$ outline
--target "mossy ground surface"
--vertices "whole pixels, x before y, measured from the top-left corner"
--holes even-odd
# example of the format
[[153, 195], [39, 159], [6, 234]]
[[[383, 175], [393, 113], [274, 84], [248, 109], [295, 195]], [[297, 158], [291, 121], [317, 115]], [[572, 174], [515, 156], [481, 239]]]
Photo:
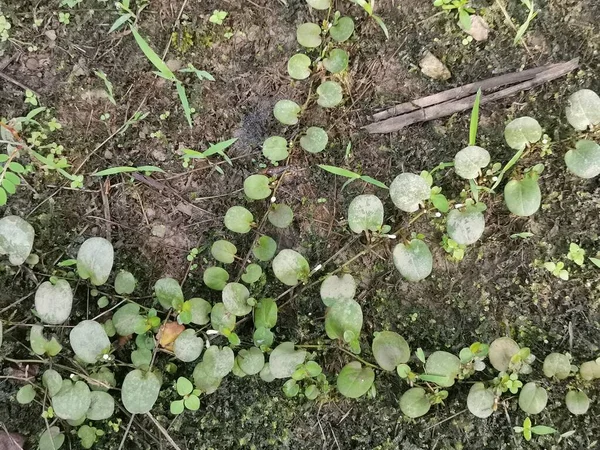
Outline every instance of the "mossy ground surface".
[[[343, 84], [347, 93], [344, 105], [331, 111], [309, 106], [301, 125], [320, 125], [330, 132], [328, 150], [313, 156], [295, 147], [276, 197], [294, 209], [295, 221], [288, 230], [269, 229], [281, 248], [295, 248], [314, 265], [324, 262], [353, 239], [345, 221], [347, 206], [356, 194], [373, 192], [385, 199], [386, 221], [395, 229], [408, 222], [408, 216], [396, 210], [384, 191], [356, 182], [341, 190], [343, 181], [323, 172], [316, 164], [340, 165], [388, 183], [401, 171], [421, 172], [451, 159], [468, 141], [469, 115], [464, 113], [388, 135], [368, 136], [360, 128], [375, 109], [504, 73], [579, 57], [581, 69], [559, 80], [481, 108], [478, 142], [499, 162], [507, 162], [514, 152], [504, 144], [503, 128], [510, 119], [525, 115], [536, 117], [553, 143], [551, 155], [532, 154], [519, 164], [520, 170], [541, 162], [547, 166], [540, 179], [544, 206], [533, 218], [510, 216], [500, 196], [487, 198], [486, 231], [482, 240], [468, 249], [463, 262], [450, 262], [440, 245], [439, 219], [424, 214], [409, 230], [424, 233], [435, 258], [433, 276], [415, 285], [403, 281], [392, 264], [391, 243], [357, 259], [348, 269], [360, 280], [357, 298], [364, 312], [363, 357], [369, 359], [372, 332], [385, 329], [402, 333], [413, 349], [457, 351], [475, 341], [487, 342], [507, 333], [541, 358], [552, 351], [570, 352], [577, 363], [599, 357], [600, 270], [588, 262], [581, 268], [566, 259], [570, 242], [577, 242], [592, 257], [600, 250], [600, 188], [597, 180], [580, 180], [567, 173], [562, 158], [578, 137], [565, 120], [564, 107], [569, 94], [583, 87], [600, 92], [600, 3], [595, 0], [542, 0], [535, 2], [540, 12], [526, 35], [525, 45], [513, 45], [514, 32], [497, 3], [503, 3], [516, 26], [525, 20], [526, 11], [519, 1], [472, 1], [491, 29], [488, 42], [463, 44], [464, 35], [453, 16], [441, 13], [427, 0], [377, 1], [378, 12], [390, 31], [390, 40], [349, 1], [336, 1], [339, 10], [356, 18], [356, 35], [346, 46], [352, 60]], [[56, 261], [75, 257], [78, 246], [89, 236], [110, 237], [116, 249], [115, 269], [128, 269], [139, 279], [139, 301], [150, 306], [152, 286], [160, 276], [186, 277], [185, 297], [202, 296], [214, 302], [219, 297], [202, 286], [202, 269], [211, 265], [210, 242], [222, 237], [231, 237], [244, 255], [253, 237], [232, 237], [221, 224], [229, 206], [243, 203], [260, 219], [266, 210], [262, 201], [247, 205], [241, 190], [244, 177], [263, 170], [262, 140], [283, 130], [270, 113], [275, 102], [286, 97], [304, 105], [312, 81], [291, 83], [286, 71], [287, 59], [296, 52], [295, 28], [304, 21], [321, 21], [324, 15], [308, 9], [304, 0], [188, 1], [177, 23], [182, 2], [152, 1], [139, 17], [139, 29], [160, 55], [175, 32], [167, 57], [209, 71], [216, 79], [215, 83], [186, 78], [191, 103], [196, 109], [193, 129], [186, 125], [174, 88], [151, 73], [151, 67], [128, 32], [106, 33], [116, 17], [112, 3], [86, 0], [73, 10], [48, 2], [13, 1], [0, 3], [1, 12], [12, 22], [11, 41], [1, 45], [0, 70], [35, 91], [63, 127], [49, 139], [64, 145], [67, 159], [84, 174], [119, 165], [158, 165], [168, 173], [156, 176], [159, 187], [121, 176], [99, 179], [87, 175], [83, 190], [70, 190], [56, 174], [34, 174], [1, 212], [27, 217], [36, 230], [35, 251], [41, 262], [33, 268], [4, 268], [0, 278], [0, 308], [3, 320], [32, 324], [32, 296], [19, 302], [50, 274], [57, 273]], [[525, 444], [511, 429], [525, 419], [514, 399], [487, 420], [476, 419], [465, 410], [469, 383], [453, 386], [447, 400], [421, 419], [409, 420], [398, 410], [398, 397], [407, 387], [393, 372], [376, 376], [377, 398], [349, 401], [334, 391], [315, 402], [283, 397], [280, 381], [268, 384], [255, 377], [227, 377], [216, 393], [202, 398], [201, 410], [174, 418], [168, 411], [175, 394], [170, 384], [180, 375], [189, 376], [194, 366], [180, 364], [177, 374], [165, 375], [165, 387], [152, 413], [182, 449], [519, 449], [599, 448], [598, 395], [591, 386], [592, 407], [586, 416], [569, 415], [563, 400], [570, 383], [548, 383], [550, 402], [534, 422], [576, 432], [566, 441], [550, 435]], [[275, 332], [277, 339], [314, 345], [324, 338], [324, 309], [316, 287], [286, 298]], [[39, 404], [23, 407], [15, 402], [17, 382], [0, 379], [0, 421], [8, 430], [25, 434], [32, 446], [44, 425]], [[234, 165], [221, 164], [222, 175], [202, 161], [192, 170], [181, 167], [181, 148], [201, 149], [232, 136], [240, 138], [230, 152]], [[29, 359], [26, 327], [8, 330], [0, 354], [3, 376], [37, 369], [35, 365], [20, 368], [2, 358]], [[166, 440], [147, 417], [136, 417], [123, 449], [170, 448]], [[30, 111], [21, 88], [0, 79], [0, 117], [19, 117]], [[424, 49], [433, 52], [450, 68], [453, 77], [447, 82], [432, 81], [419, 72], [418, 62]], [[99, 311], [85, 284], [78, 283], [72, 324]], [[316, 356], [331, 380], [350, 357], [332, 348]], [[117, 450], [129, 419], [117, 412], [122, 421], [116, 433], [105, 423], [96, 424], [107, 432], [95, 448]], [[533, 261], [565, 261], [571, 275], [568, 282], [554, 277]], [[457, 198], [464, 185], [450, 172], [435, 179], [449, 197]], [[149, 117], [96, 148], [120, 127], [140, 104]], [[331, 271], [366, 248], [359, 240], [322, 270]], [[113, 83], [117, 106], [105, 99], [103, 83], [93, 73], [101, 68]], [[216, 8], [230, 13], [221, 27], [207, 20]], [[278, 296], [286, 287], [270, 281], [263, 288], [263, 295]], [[192, 247], [199, 247], [198, 268], [190, 271], [186, 257]], [[539, 361], [528, 379], [544, 381]], [[69, 25], [58, 23], [58, 12], [71, 12]], [[67, 430], [70, 448], [79, 448], [78, 438]], [[251, 331], [246, 323], [237, 333], [248, 341]], [[510, 237], [525, 230], [534, 234], [526, 240]], [[155, 226], [165, 226], [164, 238], [152, 235]], [[58, 329], [57, 336], [66, 344], [69, 329]], [[128, 359], [128, 343], [116, 355]], [[313, 93], [323, 72], [312, 79]], [[34, 18], [43, 19], [38, 29], [32, 27]]]

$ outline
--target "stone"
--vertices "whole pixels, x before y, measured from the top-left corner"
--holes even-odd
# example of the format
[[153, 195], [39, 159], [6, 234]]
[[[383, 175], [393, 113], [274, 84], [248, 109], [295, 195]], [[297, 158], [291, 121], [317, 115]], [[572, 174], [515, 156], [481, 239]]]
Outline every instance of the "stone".
[[435, 80], [448, 80], [451, 76], [449, 69], [436, 57], [430, 52], [426, 51], [423, 57], [419, 63], [422, 72], [427, 76]]

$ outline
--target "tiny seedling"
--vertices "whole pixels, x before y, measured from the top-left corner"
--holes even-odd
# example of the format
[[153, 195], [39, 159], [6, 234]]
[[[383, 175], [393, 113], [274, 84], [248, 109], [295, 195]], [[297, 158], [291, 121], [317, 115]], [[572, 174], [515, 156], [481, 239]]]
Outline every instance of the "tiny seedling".
[[105, 85], [108, 98], [111, 103], [116, 106], [116, 102], [114, 98], [113, 91], [113, 85], [108, 79], [105, 73], [101, 70], [96, 70], [98, 71], [94, 71], [95, 75], [103, 81]]
[[228, 12], [220, 10], [214, 10], [212, 14], [209, 18], [209, 22], [219, 25], [222, 25], [224, 20], [228, 17]]
[[567, 253], [567, 258], [572, 261], [576, 264], [580, 266], [584, 265], [586, 251], [575, 243], [570, 243], [569, 250], [568, 255]]
[[522, 41], [523, 37], [530, 25], [533, 20], [537, 16], [539, 11], [535, 11], [533, 0], [520, 0], [525, 6], [528, 10], [528, 16], [525, 22], [520, 26], [514, 39], [514, 45], [518, 44]]
[[548, 271], [552, 273], [552, 275], [566, 281], [569, 279], [569, 274], [568, 270], [564, 268], [565, 266], [563, 262], [545, 262], [543, 265]]
[[363, 175], [344, 169], [335, 166], [325, 165], [317, 165], [322, 169], [335, 175], [343, 176], [349, 179], [342, 185], [342, 190], [350, 183], [358, 179], [384, 189], [389, 189], [385, 184], [369, 176]]
[[386, 37], [386, 39], [389, 39], [389, 32], [387, 26], [379, 16], [374, 14], [375, 0], [350, 0], [358, 5], [362, 7], [365, 12], [377, 23], [382, 30]]
[[513, 428], [516, 434], [522, 434], [525, 440], [529, 442], [532, 438], [532, 435], [545, 435], [550, 434], [557, 433], [557, 430], [551, 427], [540, 425], [532, 426], [531, 420], [528, 416], [524, 421], [522, 426], [516, 426]]
[[193, 383], [185, 377], [179, 377], [176, 383], [176, 391], [183, 399], [172, 401], [170, 407], [171, 414], [178, 415], [183, 413], [185, 409], [192, 411], [197, 411], [200, 406], [200, 401], [199, 396], [202, 392], [199, 390], [194, 388]]
[[464, 30], [470, 30], [472, 25], [471, 14], [475, 14], [475, 10], [469, 6], [469, 0], [435, 0], [433, 4], [434, 6], [439, 7], [448, 12], [455, 11], [457, 15], [460, 24]]

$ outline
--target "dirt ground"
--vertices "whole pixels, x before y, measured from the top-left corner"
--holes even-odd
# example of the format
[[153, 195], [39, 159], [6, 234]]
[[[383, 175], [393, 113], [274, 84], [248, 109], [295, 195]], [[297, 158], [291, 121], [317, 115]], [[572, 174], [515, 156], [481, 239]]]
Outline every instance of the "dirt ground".
[[[600, 251], [600, 187], [597, 180], [581, 180], [567, 173], [562, 158], [577, 137], [563, 115], [567, 97], [582, 87], [600, 92], [600, 3], [596, 0], [537, 0], [538, 13], [526, 35], [525, 46], [512, 44], [515, 33], [495, 0], [472, 1], [491, 28], [487, 42], [463, 44], [464, 35], [453, 16], [440, 12], [429, 0], [380, 0], [375, 8], [389, 29], [390, 39], [350, 1], [335, 0], [337, 9], [356, 18], [356, 35], [344, 45], [350, 54], [345, 105], [333, 110], [311, 107], [300, 123], [327, 128], [331, 145], [317, 156], [295, 148], [277, 197], [295, 211], [293, 227], [272, 234], [281, 248], [299, 249], [314, 266], [327, 260], [353, 238], [345, 220], [348, 204], [358, 193], [373, 192], [385, 200], [386, 220], [394, 229], [408, 221], [382, 190], [356, 182], [341, 190], [342, 181], [318, 168], [317, 164], [336, 165], [369, 175], [388, 184], [401, 171], [421, 172], [451, 159], [468, 142], [468, 112], [387, 135], [369, 135], [360, 129], [379, 108], [504, 73], [580, 57], [580, 70], [556, 81], [482, 108], [478, 140], [497, 162], [506, 163], [514, 152], [504, 144], [503, 131], [508, 120], [525, 114], [536, 118], [553, 142], [551, 154], [521, 162], [523, 168], [542, 162], [547, 166], [541, 177], [543, 209], [528, 219], [510, 215], [499, 196], [488, 202], [486, 235], [457, 263], [448, 260], [440, 243], [439, 219], [425, 214], [410, 230], [424, 233], [435, 258], [433, 276], [415, 285], [404, 282], [392, 264], [391, 246], [356, 260], [349, 268], [360, 281], [358, 296], [365, 318], [362, 346], [368, 356], [372, 332], [388, 328], [403, 334], [413, 349], [457, 351], [475, 341], [488, 342], [507, 333], [540, 357], [554, 351], [571, 353], [577, 363], [600, 356], [600, 283], [597, 266], [568, 263], [570, 281], [556, 279], [538, 263], [566, 258], [571, 241], [579, 244], [591, 257]], [[163, 275], [183, 279], [186, 297], [220, 298], [202, 287], [202, 270], [209, 265], [210, 243], [223, 236], [232, 237], [221, 225], [226, 209], [245, 202], [241, 182], [250, 174], [264, 171], [262, 140], [283, 130], [271, 114], [274, 103], [287, 97], [303, 105], [310, 89], [314, 92], [321, 74], [306, 82], [291, 82], [286, 69], [287, 59], [297, 51], [295, 28], [304, 21], [320, 21], [324, 15], [307, 7], [305, 0], [152, 1], [139, 17], [139, 29], [159, 55], [167, 46], [170, 64], [191, 64], [214, 75], [214, 82], [185, 79], [195, 113], [193, 129], [187, 126], [174, 88], [156, 76], [129, 32], [107, 33], [117, 16], [111, 2], [85, 0], [72, 10], [53, 1], [4, 0], [0, 10], [11, 22], [10, 41], [0, 44], [0, 70], [21, 85], [0, 79], [0, 116], [9, 119], [27, 114], [22, 85], [36, 92], [62, 126], [51, 138], [65, 147], [64, 156], [86, 176], [83, 189], [72, 190], [57, 174], [33, 173], [1, 213], [25, 216], [36, 229], [35, 250], [41, 261], [34, 269], [3, 267], [0, 276], [0, 309], [3, 319], [26, 321], [31, 318], [31, 298], [12, 303], [32, 293], [37, 283], [59, 270], [54, 263], [75, 256], [78, 246], [89, 236], [109, 237], [116, 249], [115, 269], [129, 269], [140, 281], [139, 291], [150, 296], [154, 282]], [[268, 384], [255, 377], [227, 377], [216, 393], [202, 398], [201, 410], [174, 418], [168, 411], [174, 392], [165, 388], [152, 413], [182, 449], [576, 449], [600, 448], [598, 388], [591, 388], [592, 407], [585, 416], [571, 416], [562, 402], [569, 384], [548, 384], [550, 402], [534, 422], [576, 432], [568, 440], [549, 435], [524, 444], [512, 431], [526, 416], [515, 406], [481, 421], [466, 411], [467, 383], [451, 388], [449, 399], [418, 420], [406, 419], [398, 408], [398, 396], [405, 388], [394, 372], [376, 377], [377, 398], [350, 401], [334, 391], [318, 402], [283, 397], [280, 381]], [[293, 297], [290, 305], [280, 312], [276, 339], [315, 344], [323, 339], [323, 307], [316, 287]], [[19, 384], [0, 377], [0, 424], [27, 437], [32, 447], [45, 423], [34, 406], [22, 407], [13, 400]], [[183, 168], [181, 149], [202, 149], [233, 136], [240, 138], [228, 153], [234, 164], [220, 164], [223, 175], [206, 162]], [[147, 418], [135, 419], [124, 449], [170, 448], [168, 443]], [[120, 166], [157, 165], [166, 171], [148, 183], [121, 176], [92, 178], [93, 171]], [[0, 376], [16, 370], [4, 357], [28, 359], [25, 329], [8, 334], [0, 352]], [[426, 49], [441, 59], [453, 73], [449, 81], [433, 81], [421, 73], [417, 64]], [[349, 360], [344, 353], [329, 351], [317, 356], [327, 373], [333, 375]], [[123, 422], [118, 432], [103, 427], [107, 433], [93, 448], [118, 449], [128, 418], [118, 415]], [[86, 287], [79, 286], [75, 316], [96, 315], [95, 301], [88, 302]], [[464, 185], [450, 172], [436, 180], [448, 195], [457, 197]], [[526, 19], [526, 8], [517, 0], [500, 0], [517, 26]], [[109, 102], [94, 71], [102, 69], [113, 83], [116, 106]], [[331, 271], [364, 248], [359, 240], [323, 269]], [[114, 134], [137, 109], [150, 115], [123, 133]], [[221, 27], [207, 18], [217, 9], [230, 13]], [[193, 271], [186, 256], [193, 247], [201, 249]], [[190, 365], [165, 378], [165, 385], [194, 368]], [[286, 289], [280, 284], [263, 287], [272, 297]], [[238, 248], [247, 248], [252, 238], [234, 238]], [[70, 24], [59, 23], [58, 13], [70, 11]], [[251, 206], [261, 218], [267, 205], [256, 202]], [[534, 234], [526, 240], [509, 237], [526, 230]], [[68, 435], [70, 448], [80, 448], [76, 436]], [[542, 379], [539, 363], [529, 380]], [[350, 157], [345, 157], [348, 142], [353, 143]], [[162, 225], [165, 237], [155, 236]]]

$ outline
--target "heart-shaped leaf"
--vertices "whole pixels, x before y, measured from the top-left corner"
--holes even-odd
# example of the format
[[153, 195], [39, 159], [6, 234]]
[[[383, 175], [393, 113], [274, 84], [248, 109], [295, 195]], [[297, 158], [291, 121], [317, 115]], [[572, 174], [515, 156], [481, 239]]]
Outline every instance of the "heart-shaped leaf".
[[22, 265], [30, 255], [33, 245], [35, 234], [33, 227], [27, 222], [18, 216], [11, 215], [0, 219], [0, 255], [8, 255], [9, 260], [12, 265]]
[[56, 371], [52, 369], [48, 369], [43, 373], [42, 378], [42, 382], [45, 388], [47, 389], [49, 397], [51, 398], [57, 394], [62, 387], [62, 376]]
[[52, 405], [55, 415], [61, 419], [77, 421], [86, 415], [91, 403], [91, 393], [86, 383], [82, 381], [78, 381], [74, 383], [67, 379], [62, 381], [62, 385], [60, 391], [52, 397]]
[[130, 272], [122, 270], [116, 275], [114, 285], [116, 293], [120, 295], [129, 295], [133, 293], [135, 289], [137, 282], [134, 276]]
[[309, 77], [311, 73], [310, 67], [311, 61], [309, 57], [304, 54], [299, 53], [294, 55], [289, 59], [287, 67], [289, 75], [293, 78], [297, 80], [303, 80]]
[[248, 299], [250, 298], [250, 294], [247, 288], [243, 285], [239, 283], [228, 283], [222, 291], [222, 301], [225, 307], [228, 311], [236, 316], [243, 316], [252, 311], [252, 306], [247, 303]]
[[110, 394], [100, 391], [92, 391], [90, 395], [91, 403], [85, 417], [89, 420], [105, 420], [109, 418], [113, 415], [115, 406], [114, 399]]
[[219, 348], [218, 346], [213, 345], [206, 350], [203, 359], [203, 364], [205, 364], [205, 369], [208, 375], [213, 378], [222, 378], [229, 374], [233, 368], [235, 359], [233, 351], [228, 347]]
[[326, 132], [322, 128], [313, 126], [308, 128], [305, 133], [300, 139], [300, 144], [303, 149], [311, 153], [318, 153], [322, 151], [326, 148], [328, 141], [328, 136]]
[[356, 233], [361, 233], [365, 231], [371, 231], [375, 232], [380, 230], [383, 224], [384, 216], [384, 209], [383, 204], [379, 198], [374, 195], [368, 194], [364, 194], [358, 196], [353, 199], [349, 206], [348, 215], [348, 223], [351, 230]]
[[115, 313], [112, 320], [117, 333], [121, 336], [128, 336], [140, 331], [140, 328], [144, 329], [145, 325], [146, 319], [140, 315], [140, 306], [134, 303], [129, 303], [119, 308]]
[[277, 320], [278, 308], [276, 302], [272, 299], [268, 298], [264, 298], [259, 301], [254, 311], [254, 324], [257, 329], [263, 327], [269, 329], [273, 328], [276, 324]]
[[41, 320], [45, 323], [56, 325], [64, 323], [69, 317], [71, 312], [73, 300], [73, 294], [70, 285], [67, 280], [59, 279], [54, 285], [48, 281], [42, 283], [38, 288], [35, 295], [35, 308]]
[[267, 217], [270, 223], [275, 226], [279, 228], [287, 228], [292, 223], [294, 215], [292, 210], [289, 206], [281, 204], [273, 204], [271, 207]]
[[220, 385], [222, 378], [212, 376], [207, 365], [203, 362], [198, 363], [193, 372], [193, 377], [195, 386], [199, 389], [206, 394], [210, 394], [216, 391]]
[[569, 357], [563, 354], [557, 353], [551, 353], [546, 356], [543, 365], [543, 371], [545, 376], [549, 378], [555, 377], [559, 380], [565, 379], [570, 375], [571, 371], [571, 363]]
[[583, 380], [590, 381], [596, 379], [600, 379], [600, 363], [596, 360], [592, 361], [589, 361], [582, 363], [579, 369], [579, 374]]
[[77, 271], [80, 277], [85, 280], [89, 278], [92, 283], [97, 286], [103, 285], [108, 279], [113, 266], [114, 252], [112, 244], [104, 238], [96, 237], [86, 239], [79, 250], [77, 256]]
[[461, 363], [458, 357], [448, 352], [442, 351], [436, 351], [430, 355], [426, 362], [425, 368], [426, 374], [436, 375], [442, 377], [444, 377], [434, 382], [442, 387], [449, 387], [453, 385], [460, 371]]
[[402, 173], [394, 179], [390, 186], [390, 195], [392, 200], [396, 207], [403, 211], [411, 213], [417, 211], [421, 203], [430, 198], [431, 192], [430, 188], [426, 180], [418, 175], [410, 173]]
[[526, 176], [521, 180], [512, 180], [507, 183], [504, 190], [504, 196], [506, 204], [510, 212], [518, 216], [525, 217], [530, 216], [537, 212], [541, 205], [541, 192], [536, 177]]
[[581, 415], [586, 414], [589, 408], [590, 404], [590, 400], [584, 391], [570, 391], [566, 394], [565, 403], [567, 408], [572, 414], [577, 415]]
[[449, 212], [447, 219], [447, 232], [451, 239], [461, 245], [469, 245], [475, 243], [483, 234], [485, 227], [485, 221], [483, 213], [476, 211], [462, 211], [454, 209]]
[[219, 267], [210, 267], [205, 270], [203, 277], [203, 281], [208, 288], [215, 290], [223, 290], [226, 284], [229, 279], [229, 275], [227, 271]]
[[252, 213], [245, 208], [240, 206], [231, 206], [226, 213], [224, 220], [225, 226], [230, 230], [237, 233], [244, 234], [250, 231], [252, 227], [254, 220]]
[[505, 139], [510, 148], [517, 150], [524, 150], [529, 145], [539, 141], [542, 137], [542, 129], [538, 121], [528, 116], [515, 119], [508, 124], [507, 125], [504, 132]]
[[158, 398], [162, 381], [154, 372], [146, 372], [136, 369], [127, 374], [123, 382], [121, 392], [122, 403], [126, 410], [132, 414], [146, 414], [151, 410]]
[[416, 418], [424, 416], [430, 410], [431, 404], [424, 389], [419, 387], [415, 387], [405, 391], [400, 400], [399, 405], [402, 413], [411, 418]]
[[236, 246], [228, 241], [224, 240], [217, 240], [212, 244], [211, 249], [211, 253], [214, 258], [218, 261], [226, 264], [230, 264], [235, 260], [235, 256], [237, 252]]
[[330, 0], [307, 0], [307, 3], [313, 8], [319, 10], [325, 10], [329, 9], [331, 5]]
[[236, 358], [238, 363], [239, 368], [247, 375], [254, 375], [259, 373], [263, 369], [265, 362], [264, 354], [259, 348], [255, 347], [251, 347], [250, 349], [244, 349], [239, 352]]
[[30, 343], [31, 347], [35, 354], [39, 355], [43, 355], [54, 356], [59, 353], [62, 347], [55, 337], [53, 337], [49, 340], [45, 338], [43, 332], [44, 328], [40, 325], [33, 325], [30, 330]]
[[488, 357], [491, 365], [497, 370], [501, 372], [507, 371], [512, 357], [519, 352], [520, 348], [518, 344], [513, 339], [506, 337], [501, 337], [493, 341], [489, 348]]
[[576, 148], [573, 150], [569, 150], [565, 155], [565, 162], [569, 171], [581, 178], [588, 179], [596, 177], [600, 174], [600, 145], [593, 141], [589, 140], [579, 140], [576, 144]]
[[490, 161], [490, 155], [488, 151], [478, 146], [469, 146], [456, 153], [454, 160], [455, 173], [462, 178], [467, 179], [474, 179], [480, 174], [480, 170], [488, 165]]
[[211, 311], [211, 327], [216, 330], [223, 334], [225, 331], [230, 332], [234, 329], [236, 322], [236, 316], [225, 308], [225, 305], [222, 303], [216, 303], [213, 307]]
[[387, 371], [394, 371], [398, 365], [408, 362], [410, 355], [410, 349], [405, 339], [397, 333], [390, 331], [376, 332], [372, 344], [372, 351], [375, 359], [381, 368]]
[[332, 275], [326, 278], [321, 285], [320, 291], [320, 295], [323, 302], [328, 307], [339, 301], [349, 300], [353, 300], [356, 294], [356, 283], [351, 274], [345, 274], [339, 278], [337, 275]]
[[334, 73], [339, 73], [343, 71], [347, 68], [349, 60], [349, 55], [345, 50], [341, 49], [334, 49], [329, 52], [328, 57], [323, 60], [323, 65], [329, 72]]
[[322, 40], [321, 35], [321, 27], [314, 23], [305, 23], [298, 26], [296, 35], [298, 43], [302, 46], [308, 48], [313, 48], [317, 47], [321, 44]]
[[298, 123], [298, 116], [301, 112], [301, 108], [298, 104], [293, 101], [289, 100], [280, 100], [275, 104], [273, 112], [276, 119], [280, 122], [285, 125], [294, 125]]
[[273, 136], [266, 139], [263, 144], [262, 151], [263, 155], [267, 158], [273, 163], [287, 159], [289, 155], [288, 148], [288, 144], [286, 140], [282, 137], [278, 136]]
[[38, 450], [59, 450], [64, 443], [65, 439], [65, 434], [61, 433], [59, 427], [54, 426], [45, 430], [40, 437], [38, 445]]
[[103, 326], [97, 322], [90, 320], [84, 320], [75, 326], [71, 331], [69, 335], [70, 344], [77, 357], [86, 363], [91, 364], [95, 363], [99, 357], [110, 349], [110, 342]]
[[269, 178], [264, 175], [257, 174], [247, 177], [244, 181], [244, 192], [246, 196], [253, 200], [259, 200], [264, 199], [270, 196], [272, 191], [269, 186]]
[[245, 272], [241, 277], [244, 282], [248, 284], [252, 284], [259, 280], [263, 272], [261, 266], [253, 263], [246, 266]]
[[427, 245], [421, 239], [413, 239], [409, 244], [402, 243], [395, 246], [393, 253], [393, 260], [396, 267], [403, 277], [409, 281], [414, 282], [422, 280], [429, 276], [432, 271], [433, 260], [432, 255]]
[[168, 309], [172, 308], [175, 305], [183, 303], [184, 297], [180, 284], [173, 278], [166, 277], [160, 279], [155, 283], [154, 288], [155, 294], [160, 303], [163, 308]]
[[252, 252], [255, 257], [259, 260], [264, 262], [271, 260], [274, 256], [276, 252], [277, 248], [277, 244], [275, 240], [268, 236], [264, 235], [257, 240], [256, 245], [252, 248]]
[[342, 88], [337, 82], [333, 81], [325, 81], [317, 88], [317, 92], [318, 96], [317, 103], [321, 106], [325, 108], [330, 108], [334, 107], [338, 105], [342, 102], [343, 97], [343, 93]]
[[567, 106], [565, 111], [568, 122], [577, 130], [584, 131], [590, 126], [600, 123], [600, 98], [594, 91], [587, 89], [583, 89], [576, 92], [569, 97]]
[[369, 367], [362, 367], [358, 361], [353, 361], [344, 366], [340, 372], [337, 379], [337, 388], [340, 393], [346, 397], [351, 398], [358, 398], [367, 393], [373, 384], [375, 377], [374, 371]]
[[211, 304], [207, 301], [201, 298], [192, 298], [186, 302], [189, 306], [192, 318], [191, 319], [191, 323], [199, 325], [204, 325], [210, 323], [210, 313], [212, 308]]
[[335, 23], [329, 30], [330, 35], [332, 39], [338, 42], [343, 42], [349, 39], [352, 35], [354, 31], [354, 22], [351, 17], [344, 16], [339, 18]]
[[294, 344], [291, 342], [283, 342], [276, 347], [272, 352], [269, 359], [269, 369], [273, 377], [277, 379], [291, 377], [299, 365], [304, 363], [306, 356], [306, 351], [302, 350], [295, 350]]
[[351, 332], [351, 336], [355, 339], [360, 335], [363, 323], [363, 315], [361, 307], [356, 301], [347, 299], [335, 302], [332, 306], [327, 309], [325, 319], [325, 328], [327, 336], [331, 339], [338, 339], [346, 341], [345, 336], [348, 336], [347, 332]]
[[185, 329], [177, 338], [174, 343], [173, 349], [176, 357], [182, 361], [187, 362], [192, 362], [199, 358], [202, 351], [204, 343], [202, 337], [196, 336], [196, 332], [192, 329]]
[[274, 273], [278, 280], [289, 286], [296, 286], [301, 281], [306, 281], [310, 273], [310, 268], [308, 263], [304, 257], [296, 251], [289, 249], [283, 249], [274, 259], [272, 265]]
[[471, 388], [467, 397], [467, 407], [472, 414], [479, 418], [486, 418], [492, 415], [495, 409], [494, 409], [496, 402], [495, 395], [491, 389], [486, 388], [484, 384], [480, 382], [475, 382]]
[[519, 396], [518, 403], [521, 409], [528, 414], [533, 415], [538, 414], [543, 411], [546, 406], [548, 398], [546, 390], [543, 387], [539, 386], [534, 382], [529, 382], [523, 386]]

